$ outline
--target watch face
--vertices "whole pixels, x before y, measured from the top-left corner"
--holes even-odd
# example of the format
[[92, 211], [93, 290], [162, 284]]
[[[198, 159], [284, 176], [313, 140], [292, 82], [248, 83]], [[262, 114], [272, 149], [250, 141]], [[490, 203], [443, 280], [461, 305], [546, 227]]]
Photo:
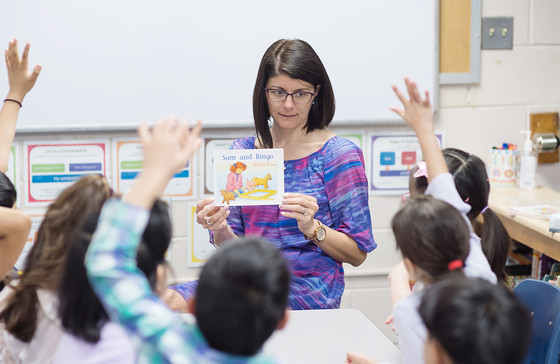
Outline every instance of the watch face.
[[316, 237], [318, 241], [323, 241], [325, 239], [326, 235], [326, 230], [322, 227], [318, 229]]

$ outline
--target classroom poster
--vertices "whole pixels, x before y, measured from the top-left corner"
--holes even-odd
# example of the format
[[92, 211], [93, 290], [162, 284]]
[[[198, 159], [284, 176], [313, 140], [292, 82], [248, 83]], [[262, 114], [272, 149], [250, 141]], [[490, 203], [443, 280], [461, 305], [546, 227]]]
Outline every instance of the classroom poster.
[[106, 175], [106, 158], [107, 140], [89, 140], [80, 142], [56, 140], [58, 141], [24, 142], [24, 148], [25, 166], [24, 170], [25, 174], [25, 204], [32, 206], [44, 206], [55, 200], [61, 191], [83, 176], [91, 174]]
[[37, 234], [40, 226], [44, 218], [45, 211], [34, 211], [32, 212], [28, 212], [28, 216], [30, 217], [31, 221], [31, 228], [27, 240], [21, 253], [18, 259], [14, 265], [15, 268], [19, 270], [23, 269], [27, 255], [37, 239]]
[[187, 248], [188, 254], [188, 261], [187, 265], [190, 267], [199, 267], [205, 264], [216, 250], [216, 248], [209, 241], [209, 232], [196, 222], [196, 203], [189, 203], [188, 206], [189, 216], [187, 229], [191, 232], [189, 241], [190, 243]]
[[204, 147], [204, 152], [203, 161], [204, 171], [202, 174], [204, 177], [202, 194], [208, 195], [209, 194], [214, 194], [214, 150], [228, 150], [236, 138], [205, 138], [203, 143]]
[[[21, 169], [18, 167], [20, 166], [19, 159], [20, 161], [19, 145], [13, 144], [9, 150], [9, 156], [7, 166], [6, 175], [12, 183], [17, 192], [19, 192], [19, 185]], [[19, 193], [18, 194], [16, 204], [17, 207], [21, 207], [21, 197]]]
[[284, 192], [284, 160], [283, 149], [253, 149], [249, 150], [214, 150], [214, 192], [215, 204], [218, 206], [277, 205], [281, 204]]
[[[410, 169], [418, 162], [423, 160], [421, 148], [417, 138], [414, 134], [396, 133], [389, 134], [375, 134], [371, 135], [370, 152], [370, 189], [373, 194], [394, 195], [398, 195], [408, 192], [408, 178]], [[443, 145], [443, 132], [435, 132], [441, 149]]]
[[[136, 178], [142, 169], [144, 156], [142, 144], [139, 140], [130, 138], [113, 139], [113, 148], [114, 152], [113, 165], [113, 181], [115, 190], [123, 194], [129, 191], [133, 185]], [[165, 197], [171, 197], [175, 199], [184, 199], [193, 195], [192, 159], [180, 172], [176, 173], [167, 186], [162, 196]]]

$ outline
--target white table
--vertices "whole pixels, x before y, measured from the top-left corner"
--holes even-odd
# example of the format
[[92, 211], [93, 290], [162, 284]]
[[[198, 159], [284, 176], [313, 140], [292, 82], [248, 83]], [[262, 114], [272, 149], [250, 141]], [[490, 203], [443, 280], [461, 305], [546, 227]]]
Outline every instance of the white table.
[[352, 309], [291, 311], [287, 326], [282, 330], [275, 332], [269, 340], [265, 343], [264, 352], [272, 355], [283, 363], [289, 364], [293, 363], [318, 364], [342, 364], [348, 351], [364, 353], [374, 358], [394, 364], [400, 363], [400, 351], [361, 311]]

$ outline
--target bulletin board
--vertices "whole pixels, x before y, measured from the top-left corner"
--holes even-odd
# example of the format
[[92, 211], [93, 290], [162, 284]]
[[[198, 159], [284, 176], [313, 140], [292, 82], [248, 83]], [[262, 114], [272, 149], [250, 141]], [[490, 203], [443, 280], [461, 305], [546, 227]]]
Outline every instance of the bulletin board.
[[480, 82], [481, 26], [481, 0], [440, 0], [439, 73], [440, 71], [440, 84], [463, 84], [476, 83]]

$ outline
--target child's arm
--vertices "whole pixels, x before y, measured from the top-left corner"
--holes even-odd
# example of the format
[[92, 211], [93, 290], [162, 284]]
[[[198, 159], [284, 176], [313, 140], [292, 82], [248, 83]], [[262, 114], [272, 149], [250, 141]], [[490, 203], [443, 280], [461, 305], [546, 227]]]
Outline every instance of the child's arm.
[[433, 115], [428, 91], [425, 92], [425, 99], [422, 98], [415, 83], [407, 78], [405, 80], [408, 94], [410, 98], [406, 99], [396, 86], [392, 88], [403, 105], [404, 109], [392, 108], [390, 110], [396, 113], [407, 122], [415, 132], [418, 138], [427, 167], [430, 181], [434, 179], [439, 175], [448, 172], [448, 168], [434, 133], [433, 126]]
[[103, 207], [96, 230], [86, 256], [86, 268], [91, 285], [112, 320], [118, 322], [135, 338], [150, 349], [155, 356], [144, 360], [151, 362], [163, 358], [170, 362], [174, 358], [185, 358], [192, 354], [192, 348], [187, 344], [190, 337], [188, 328], [164, 304], [152, 291], [146, 278], [137, 267], [136, 256], [139, 243], [149, 218], [149, 211], [154, 203], [175, 173], [183, 168], [200, 144], [200, 122], [190, 133], [188, 125], [169, 120], [165, 120], [157, 124], [151, 131], [144, 125], [138, 130], [144, 147], [144, 168], [130, 192], [120, 201], [111, 199]]
[[27, 240], [31, 226], [31, 220], [28, 215], [18, 210], [4, 207], [0, 207], [0, 280], [4, 278], [8, 272], [12, 269], [20, 254]]
[[16, 124], [20, 106], [25, 96], [32, 88], [41, 70], [41, 66], [36, 66], [31, 73], [28, 69], [28, 56], [30, 45], [28, 42], [20, 59], [17, 42], [15, 39], [9, 43], [8, 50], [5, 51], [5, 57], [8, 74], [9, 84], [9, 91], [5, 99], [14, 101], [4, 101], [0, 113], [0, 130], [3, 130], [0, 134], [0, 172], [6, 172], [9, 152], [15, 133]]

